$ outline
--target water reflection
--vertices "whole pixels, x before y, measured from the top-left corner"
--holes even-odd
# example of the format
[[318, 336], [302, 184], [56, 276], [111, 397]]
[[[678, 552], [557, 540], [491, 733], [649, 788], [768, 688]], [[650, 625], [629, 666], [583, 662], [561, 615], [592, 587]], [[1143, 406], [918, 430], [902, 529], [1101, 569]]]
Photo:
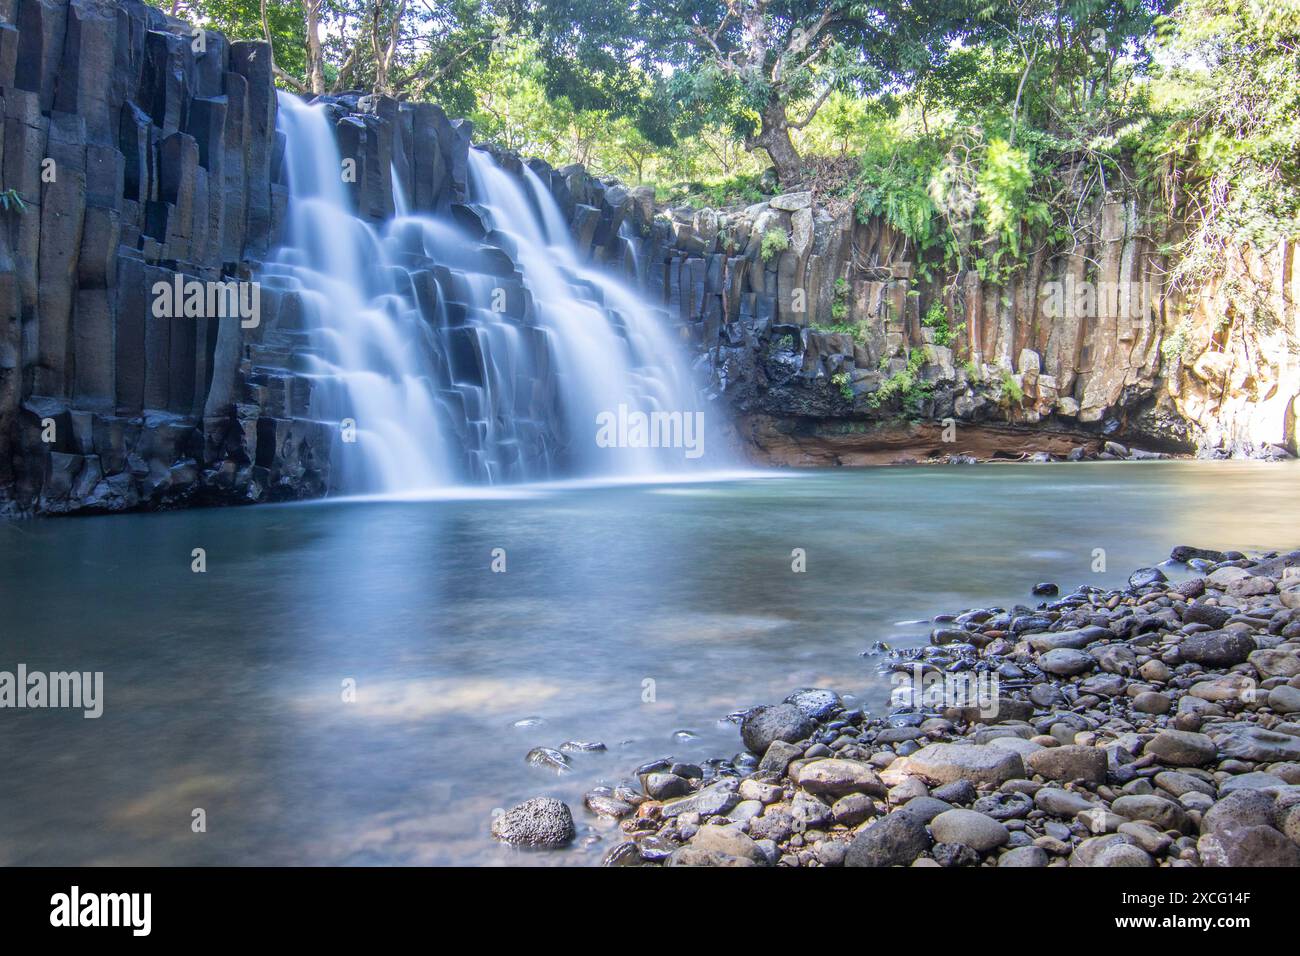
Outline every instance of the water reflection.
[[[0, 526], [0, 600], [6, 610], [0, 668], [104, 670], [105, 716], [85, 721], [78, 712], [0, 710], [0, 753], [8, 772], [0, 797], [0, 863], [398, 863], [579, 864], [592, 862], [617, 834], [581, 809], [581, 794], [597, 782], [615, 783], [643, 760], [670, 754], [695, 760], [736, 751], [739, 737], [724, 715], [806, 684], [830, 686], [883, 709], [890, 687], [859, 654], [877, 640], [920, 641], [927, 627], [903, 622], [977, 604], [1027, 602], [1034, 582], [1113, 584], [1183, 542], [1210, 547], [1295, 547], [1297, 466], [1186, 462], [842, 471], [683, 485], [547, 488], [519, 496], [425, 502], [355, 502], [19, 523]], [[557, 795], [574, 807], [585, 845], [561, 854], [523, 854], [495, 846], [486, 834], [491, 811], [534, 795]], [[571, 739], [601, 740], [607, 752], [572, 754], [573, 772], [562, 776], [523, 763], [526, 751]], [[493, 548], [506, 551], [507, 573], [489, 571]], [[807, 553], [807, 573], [791, 573], [793, 548]], [[207, 573], [189, 570], [196, 547], [206, 549]], [[1090, 570], [1096, 548], [1106, 549], [1107, 572]], [[192, 832], [194, 810], [206, 812], [207, 832]]]

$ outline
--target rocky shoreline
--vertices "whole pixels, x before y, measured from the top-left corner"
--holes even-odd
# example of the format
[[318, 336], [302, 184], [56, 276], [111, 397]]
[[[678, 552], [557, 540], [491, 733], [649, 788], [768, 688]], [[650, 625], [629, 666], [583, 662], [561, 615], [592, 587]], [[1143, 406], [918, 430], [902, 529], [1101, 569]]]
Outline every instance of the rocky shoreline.
[[[830, 689], [801, 689], [782, 702], [736, 714], [745, 751], [698, 765], [662, 760], [640, 767], [626, 783], [585, 794], [587, 812], [617, 822], [625, 838], [605, 854], [604, 865], [737, 866], [1300, 866], [1300, 551], [1254, 556], [1179, 546], [1162, 566], [1192, 575], [1174, 584], [1160, 567], [1137, 569], [1121, 590], [1080, 587], [1062, 597], [1050, 582], [1033, 589], [1048, 599], [1035, 607], [981, 608], [935, 618], [929, 646], [896, 652], [880, 646], [903, 704], [881, 718], [850, 708]], [[564, 847], [577, 836], [570, 809], [560, 800], [539, 797], [495, 818], [492, 835], [506, 843], [536, 847]]]

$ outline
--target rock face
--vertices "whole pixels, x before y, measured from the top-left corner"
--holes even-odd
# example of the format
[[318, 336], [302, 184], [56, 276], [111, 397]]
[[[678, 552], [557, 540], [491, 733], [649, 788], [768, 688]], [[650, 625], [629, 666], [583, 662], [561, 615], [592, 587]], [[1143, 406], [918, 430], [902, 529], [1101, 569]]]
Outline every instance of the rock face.
[[[1300, 246], [1288, 241], [1266, 250], [1244, 249], [1222, 278], [1188, 296], [1167, 287], [1159, 265], [1162, 224], [1141, 221], [1138, 199], [1114, 191], [1095, 203], [1089, 215], [1095, 225], [1070, 251], [1043, 249], [1003, 285], [973, 271], [947, 273], [938, 261], [918, 262], [914, 249], [880, 216], [857, 221], [851, 210], [835, 211], [802, 193], [788, 194], [739, 210], [672, 209], [665, 255], [649, 254], [652, 287], [660, 287], [718, 373], [718, 389], [731, 399], [757, 460], [792, 465], [869, 464], [932, 457], [952, 460], [1036, 452], [1058, 457], [1150, 458], [1162, 451], [1196, 451], [1208, 457], [1296, 455], [1296, 403], [1300, 398], [1300, 359], [1284, 343], [1300, 329], [1300, 310], [1287, 283], [1300, 265]], [[1259, 289], [1277, 323], [1267, 331], [1231, 327], [1224, 344], [1223, 324], [1244, 281]], [[930, 423], [951, 417], [961, 423], [954, 443], [944, 445]], [[783, 252], [763, 256], [763, 237], [778, 232], [787, 238]]]
[[260, 324], [244, 328], [244, 318], [156, 317], [157, 283], [248, 281], [277, 237], [285, 210], [274, 125], [276, 104], [269, 52], [262, 42], [230, 42], [213, 31], [194, 37], [189, 26], [135, 0], [16, 0], [10, 31], [17, 57], [0, 57], [0, 97], [4, 103], [4, 182], [21, 196], [27, 209], [0, 220], [0, 509], [55, 512], [161, 506], [197, 499], [245, 500], [319, 493], [327, 478], [318, 431], [255, 363], [257, 348], [273, 348], [275, 303], [262, 302]]
[[[0, 514], [102, 512], [313, 497], [329, 491], [337, 429], [310, 416], [313, 379], [300, 373], [303, 305], [299, 293], [262, 269], [282, 238], [289, 196], [270, 50], [263, 42], [228, 42], [219, 32], [201, 31], [138, 0], [5, 0], [0, 3], [0, 181], [21, 199], [26, 209], [0, 214]], [[377, 224], [394, 214], [398, 182], [411, 211], [447, 213], [468, 229], [477, 215], [466, 205], [471, 127], [432, 104], [399, 103], [391, 98], [344, 94], [325, 100], [342, 155], [357, 162], [352, 190], [358, 216]], [[648, 235], [655, 210], [626, 189], [598, 182], [579, 166], [560, 170], [532, 161], [528, 166], [552, 192], [588, 259], [630, 267], [622, 226]], [[188, 288], [227, 289], [257, 303], [256, 317], [211, 309], [159, 308], [161, 288]], [[519, 157], [497, 155], [497, 162], [514, 176], [525, 172]], [[420, 311], [430, 318], [439, 303], [417, 289]]]

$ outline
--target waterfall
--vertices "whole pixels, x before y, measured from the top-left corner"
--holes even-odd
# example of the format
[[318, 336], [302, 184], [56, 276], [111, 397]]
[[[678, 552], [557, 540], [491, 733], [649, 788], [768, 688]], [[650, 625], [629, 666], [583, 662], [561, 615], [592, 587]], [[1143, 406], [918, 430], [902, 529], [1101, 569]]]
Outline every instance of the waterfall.
[[[340, 171], [340, 157], [326, 109], [280, 94], [279, 124], [284, 134], [290, 205], [287, 242], [265, 269], [266, 282], [299, 295], [303, 327], [290, 345], [313, 384], [310, 416], [340, 426], [331, 457], [333, 490], [354, 493], [416, 492], [454, 485], [600, 476], [641, 477], [682, 471], [698, 462], [677, 443], [658, 440], [700, 421], [700, 404], [685, 357], [664, 320], [638, 293], [595, 264], [584, 262], [557, 202], [536, 174], [525, 165], [520, 176], [507, 173], [484, 151], [470, 149], [470, 200], [447, 215], [410, 214], [394, 174], [396, 214], [378, 230], [356, 217]], [[653, 415], [664, 426], [651, 442], [625, 426], [629, 420]], [[617, 422], [617, 441], [602, 440], [600, 425]]]
[[306, 344], [296, 352], [306, 360], [306, 375], [313, 380], [311, 416], [340, 425], [333, 453], [336, 488], [355, 492], [383, 492], [444, 485], [454, 478], [431, 384], [438, 374], [433, 331], [424, 321], [412, 295], [409, 275], [392, 260], [389, 245], [351, 212], [334, 137], [322, 109], [305, 105], [292, 96], [279, 96], [279, 120], [286, 137], [286, 160], [290, 192], [288, 244], [266, 268], [267, 275], [281, 278], [283, 286], [300, 293]]

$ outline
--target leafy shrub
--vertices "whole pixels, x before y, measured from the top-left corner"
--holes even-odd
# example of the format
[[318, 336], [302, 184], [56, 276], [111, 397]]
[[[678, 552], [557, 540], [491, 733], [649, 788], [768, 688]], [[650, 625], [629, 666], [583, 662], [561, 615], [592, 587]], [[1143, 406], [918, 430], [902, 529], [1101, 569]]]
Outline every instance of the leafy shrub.
[[760, 248], [760, 256], [764, 262], [769, 262], [776, 256], [788, 249], [790, 240], [787, 231], [774, 227], [767, 229], [762, 238]]

